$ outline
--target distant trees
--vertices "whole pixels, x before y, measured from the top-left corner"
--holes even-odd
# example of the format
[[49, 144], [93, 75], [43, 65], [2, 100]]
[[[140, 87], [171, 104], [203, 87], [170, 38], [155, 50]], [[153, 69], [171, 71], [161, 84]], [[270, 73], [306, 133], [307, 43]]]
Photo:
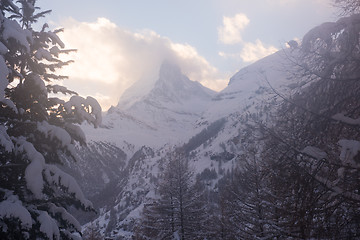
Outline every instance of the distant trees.
[[232, 174], [226, 178], [223, 189], [221, 189], [221, 199], [220, 203], [222, 219], [222, 239], [258, 239], [270, 236], [269, 231], [270, 224], [267, 220], [269, 217], [268, 213], [272, 211], [269, 208], [269, 201], [265, 201], [268, 192], [265, 190], [266, 186], [264, 180], [267, 173], [262, 168], [259, 159], [254, 150], [246, 156], [239, 158], [239, 164]]
[[142, 239], [201, 239], [205, 237], [205, 223], [206, 219], [205, 212], [205, 204], [203, 192], [200, 185], [195, 183], [193, 173], [190, 169], [187, 160], [180, 151], [176, 151], [167, 155], [164, 172], [162, 173], [158, 190], [159, 192], [159, 198], [154, 200], [144, 206], [143, 216], [137, 238]]
[[[40, 31], [33, 29], [33, 24], [50, 11], [39, 12], [35, 0], [5, 0], [0, 2], [0, 239], [74, 239], [79, 237], [81, 233], [81, 227], [77, 220], [68, 212], [67, 208], [73, 206], [89, 211], [93, 206], [84, 196], [75, 180], [69, 175], [58, 168], [55, 164], [61, 164], [61, 153], [66, 153], [76, 158], [73, 142], [85, 143], [85, 137], [78, 124], [87, 121], [97, 127], [101, 121], [101, 108], [95, 99], [89, 97], [85, 99], [63, 86], [58, 85], [53, 83], [66, 77], [57, 74], [56, 70], [69, 63], [61, 60], [59, 56], [70, 51], [64, 49], [64, 44], [57, 35], [61, 30], [50, 31], [45, 23]], [[73, 95], [68, 102], [56, 97], [49, 97], [49, 93], [56, 94], [60, 93]]]

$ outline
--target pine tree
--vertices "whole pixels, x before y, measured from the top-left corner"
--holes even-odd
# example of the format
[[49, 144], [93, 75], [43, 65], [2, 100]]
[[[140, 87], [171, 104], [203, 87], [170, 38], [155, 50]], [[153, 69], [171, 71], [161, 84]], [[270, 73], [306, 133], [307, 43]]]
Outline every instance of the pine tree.
[[189, 169], [188, 162], [184, 155], [179, 151], [174, 151], [167, 156], [167, 163], [164, 171], [161, 176], [159, 188], [159, 198], [144, 206], [143, 217], [141, 223], [142, 228], [140, 231], [143, 236], [138, 239], [183, 239], [203, 239], [206, 233], [204, 225], [206, 220], [203, 190], [201, 186], [196, 182], [192, 171]]
[[223, 239], [253, 239], [274, 238], [278, 232], [273, 229], [274, 222], [273, 215], [274, 208], [273, 201], [268, 184], [268, 179], [269, 169], [265, 168], [260, 156], [260, 151], [253, 147], [249, 147], [246, 153], [238, 157], [238, 166], [232, 173], [224, 178], [223, 188], [221, 190], [221, 200], [223, 231]]
[[[97, 127], [101, 121], [101, 108], [95, 99], [89, 97], [85, 99], [63, 86], [54, 84], [55, 81], [64, 79], [66, 77], [56, 74], [56, 70], [69, 63], [61, 60], [59, 56], [70, 51], [64, 49], [64, 44], [57, 35], [61, 30], [49, 31], [46, 22], [40, 31], [33, 30], [32, 24], [51, 11], [38, 12], [39, 8], [35, 5], [37, 0], [20, 0], [15, 3], [11, 0], [1, 0], [0, 6], [0, 156], [0, 239], [73, 239], [81, 236], [81, 227], [77, 220], [67, 211], [67, 207], [73, 206], [86, 210], [92, 209], [92, 205], [84, 196], [75, 180], [69, 175], [58, 168], [55, 164], [61, 164], [61, 153], [66, 153], [76, 158], [74, 142], [85, 143], [85, 137], [78, 124], [87, 121]], [[48, 93], [72, 95], [69, 101], [65, 101], [57, 97], [49, 97]]]

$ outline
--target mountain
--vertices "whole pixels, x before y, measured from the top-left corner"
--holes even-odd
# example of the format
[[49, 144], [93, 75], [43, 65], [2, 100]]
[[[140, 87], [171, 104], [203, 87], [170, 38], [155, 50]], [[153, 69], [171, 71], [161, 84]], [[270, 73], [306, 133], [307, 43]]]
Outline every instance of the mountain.
[[179, 67], [168, 62], [164, 62], [160, 68], [158, 80], [153, 84], [146, 84], [144, 87], [141, 83], [137, 82], [124, 93], [116, 107], [111, 107], [103, 119], [103, 127], [101, 131], [94, 130], [86, 127], [86, 131], [88, 139], [96, 141], [105, 141], [110, 142], [118, 146], [124, 146], [125, 142], [133, 144], [137, 148], [144, 145], [152, 147], [159, 147], [165, 144], [179, 144], [185, 141], [193, 132], [193, 127], [197, 119], [199, 119], [211, 103], [211, 99], [215, 96], [215, 92], [190, 79], [181, 73]]
[[249, 126], [256, 121], [271, 120], [271, 108], [282, 102], [282, 98], [275, 93], [274, 89], [286, 95], [291, 93], [291, 88], [297, 80], [289, 78], [288, 71], [287, 56], [290, 50], [284, 50], [267, 57], [241, 70], [230, 79], [229, 84], [223, 91], [216, 93], [183, 75], [178, 67], [168, 62], [164, 62], [160, 69], [158, 80], [141, 88], [141, 83], [136, 83], [124, 93], [116, 107], [112, 107], [104, 116], [102, 126], [97, 130], [83, 125], [88, 139], [88, 149], [81, 149], [80, 165], [82, 170], [81, 174], [74, 172], [74, 176], [88, 176], [87, 178], [81, 177], [77, 179], [99, 211], [99, 215], [91, 220], [86, 226], [93, 224], [98, 225], [103, 235], [131, 238], [133, 227], [138, 218], [144, 203], [155, 196], [155, 185], [165, 154], [176, 145], [184, 148], [197, 175], [202, 176], [204, 172], [215, 172], [216, 177], [206, 178], [208, 186], [215, 192], [219, 181], [225, 173], [237, 164], [237, 156], [241, 155], [247, 142], [254, 136]]
[[194, 123], [203, 113], [208, 107], [215, 92], [206, 88], [199, 83], [191, 80], [180, 72], [179, 67], [168, 62], [164, 62], [161, 67], [159, 73], [159, 78], [152, 89], [148, 93], [137, 100], [133, 102], [134, 97], [130, 96], [126, 92], [120, 101], [117, 107], [119, 110], [143, 120], [150, 126], [161, 131], [165, 130], [169, 131], [178, 138], [191, 129]]

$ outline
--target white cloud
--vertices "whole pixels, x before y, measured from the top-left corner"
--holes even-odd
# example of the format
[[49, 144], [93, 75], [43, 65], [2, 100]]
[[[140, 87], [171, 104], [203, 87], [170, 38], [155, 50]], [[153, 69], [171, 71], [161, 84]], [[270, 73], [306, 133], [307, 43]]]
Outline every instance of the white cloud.
[[227, 53], [222, 51], [218, 52], [218, 55], [224, 58], [230, 59], [236, 59], [241, 60], [246, 63], [253, 62], [257, 60], [273, 53], [278, 50], [273, 46], [265, 47], [263, 43], [258, 39], [254, 42], [249, 42], [243, 41], [242, 36], [242, 32], [247, 25], [249, 24], [250, 20], [245, 14], [240, 13], [232, 17], [223, 17], [223, 27], [218, 28], [218, 32], [219, 38], [224, 44], [242, 44], [242, 49], [240, 53]]
[[251, 63], [269, 55], [274, 53], [279, 50], [274, 46], [270, 46], [266, 47], [258, 38], [255, 42], [256, 43], [248, 42], [244, 42], [243, 45], [242, 50], [238, 53], [227, 53], [222, 51], [218, 52], [218, 55], [224, 58], [229, 59], [241, 60], [246, 63]]
[[264, 57], [269, 55], [279, 50], [273, 46], [265, 47], [263, 43], [258, 39], [254, 42], [256, 43], [249, 42], [245, 43], [243, 48], [240, 53], [240, 55], [241, 59], [245, 62], [253, 62]]
[[248, 25], [250, 21], [248, 17], [244, 14], [241, 13], [237, 14], [233, 17], [223, 17], [223, 26], [219, 27], [218, 30], [218, 36], [220, 41], [225, 44], [233, 44], [240, 43], [242, 42], [242, 38], [241, 34], [243, 29]]
[[175, 43], [168, 38], [159, 35], [153, 31], [149, 30], [144, 30], [140, 32], [132, 32], [121, 28], [105, 18], [100, 18], [95, 22], [79, 22], [73, 19], [69, 19], [62, 24], [66, 31], [60, 36], [68, 48], [75, 48], [79, 50], [69, 57], [76, 61], [61, 72], [69, 76], [69, 80], [65, 80], [65, 85], [77, 91], [82, 95], [89, 95], [98, 96], [98, 100], [105, 110], [111, 105], [116, 105], [121, 94], [137, 80], [148, 81], [155, 81], [158, 76], [158, 71], [163, 60], [167, 59], [176, 62], [180, 67], [184, 73], [188, 75], [190, 79], [198, 81], [207, 86], [215, 90], [219, 90], [227, 85], [227, 80], [203, 57], [199, 55], [195, 48], [187, 44]]

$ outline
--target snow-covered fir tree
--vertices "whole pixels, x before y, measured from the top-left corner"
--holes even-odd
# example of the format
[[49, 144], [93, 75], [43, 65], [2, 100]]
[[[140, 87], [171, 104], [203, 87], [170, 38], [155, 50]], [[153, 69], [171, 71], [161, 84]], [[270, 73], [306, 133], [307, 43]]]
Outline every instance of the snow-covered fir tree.
[[[78, 239], [81, 235], [81, 227], [77, 220], [68, 212], [68, 207], [73, 206], [86, 210], [92, 210], [92, 204], [85, 197], [75, 180], [67, 173], [59, 169], [57, 165], [62, 163], [60, 155], [64, 153], [72, 156], [76, 159], [74, 142], [85, 143], [85, 136], [78, 124], [86, 121], [97, 127], [101, 122], [101, 108], [97, 101], [91, 97], [83, 98], [66, 88], [55, 83], [65, 77], [57, 74], [56, 70], [69, 63], [61, 60], [58, 56], [68, 52], [57, 34], [62, 29], [51, 31], [46, 23], [39, 31], [33, 28], [33, 24], [50, 11], [40, 11], [36, 5], [36, 0], [1, 0], [0, 6], [0, 157], [0, 239]], [[54, 96], [61, 94], [68, 94], [72, 95], [67, 102], [57, 97], [49, 97], [50, 92]]]

